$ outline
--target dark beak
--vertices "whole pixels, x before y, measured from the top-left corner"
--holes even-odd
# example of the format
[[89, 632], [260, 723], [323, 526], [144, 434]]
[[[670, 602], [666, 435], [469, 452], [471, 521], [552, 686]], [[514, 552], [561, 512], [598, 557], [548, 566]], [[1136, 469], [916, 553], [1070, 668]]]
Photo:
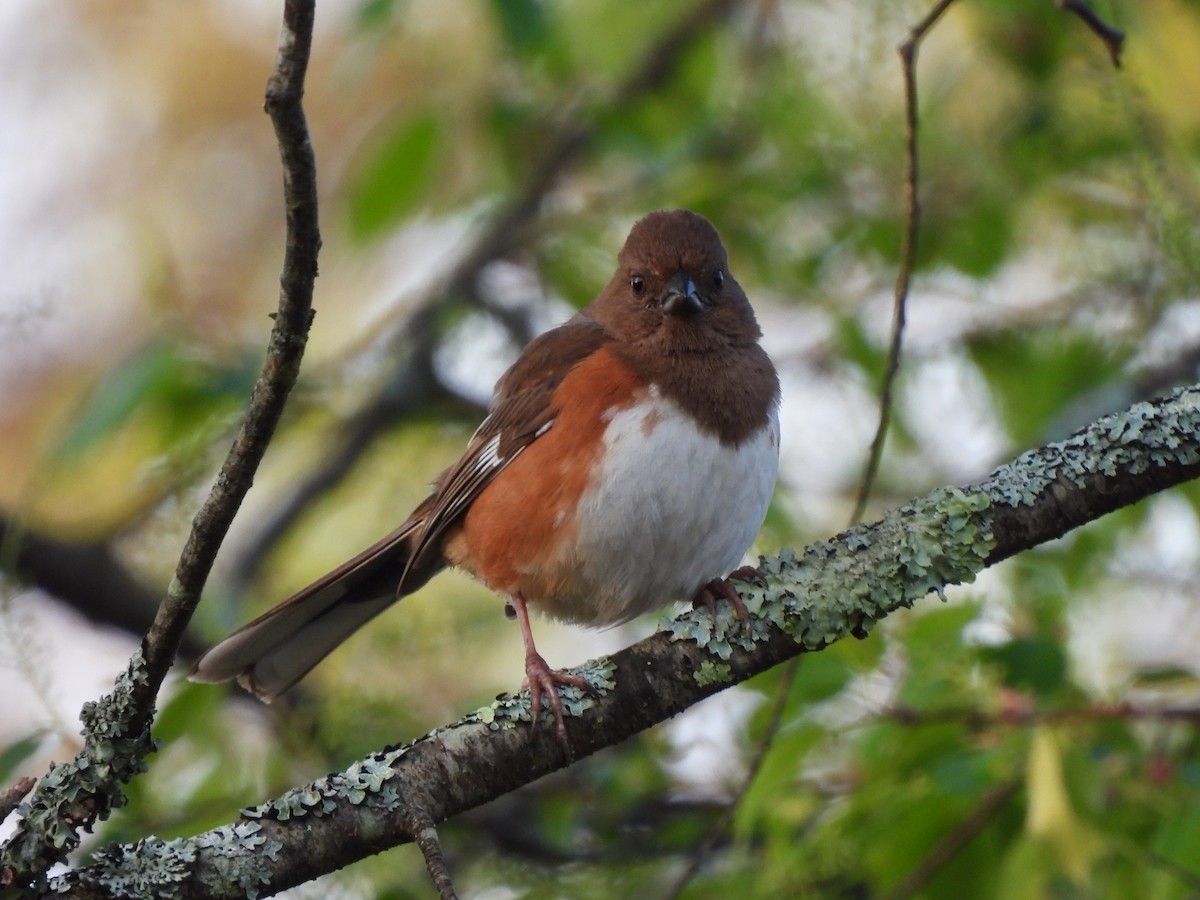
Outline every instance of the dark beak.
[[703, 307], [703, 302], [692, 279], [685, 273], [681, 271], [675, 274], [669, 282], [661, 306], [666, 314], [697, 314]]

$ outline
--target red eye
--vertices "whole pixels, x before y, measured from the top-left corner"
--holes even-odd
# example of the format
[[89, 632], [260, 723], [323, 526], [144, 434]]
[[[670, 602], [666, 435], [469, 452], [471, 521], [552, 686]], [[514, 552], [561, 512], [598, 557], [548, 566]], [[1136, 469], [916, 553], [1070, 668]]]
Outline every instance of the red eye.
[[645, 286], [644, 280], [640, 275], [635, 275], [630, 278], [629, 284], [632, 290], [635, 295], [639, 296], [644, 292]]
[[723, 269], [716, 269], [713, 274], [713, 285], [719, 288], [723, 285], [724, 277]]

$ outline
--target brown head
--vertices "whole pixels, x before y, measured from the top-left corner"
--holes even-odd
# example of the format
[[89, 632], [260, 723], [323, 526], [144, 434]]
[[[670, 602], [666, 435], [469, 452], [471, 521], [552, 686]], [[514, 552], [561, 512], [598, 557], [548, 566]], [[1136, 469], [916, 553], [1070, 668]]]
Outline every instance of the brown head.
[[715, 228], [703, 217], [688, 210], [654, 211], [635, 223], [618, 257], [618, 267], [611, 281], [585, 312], [621, 340], [656, 354], [707, 353], [756, 342], [761, 335], [746, 295], [728, 270], [728, 257]]
[[737, 444], [763, 426], [769, 409], [779, 401], [778, 376], [758, 341], [762, 334], [745, 293], [729, 271], [727, 255], [715, 228], [704, 217], [687, 210], [651, 212], [634, 225], [618, 257], [618, 268], [607, 286], [583, 314], [599, 323], [613, 338], [610, 351], [634, 372], [663, 391], [724, 442]]

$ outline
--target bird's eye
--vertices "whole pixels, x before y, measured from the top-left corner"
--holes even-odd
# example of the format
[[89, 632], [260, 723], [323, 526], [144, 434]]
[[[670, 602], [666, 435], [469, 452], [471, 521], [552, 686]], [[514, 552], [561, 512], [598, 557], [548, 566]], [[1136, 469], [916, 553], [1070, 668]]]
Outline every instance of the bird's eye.
[[635, 295], [639, 296], [644, 292], [645, 286], [644, 280], [640, 275], [635, 275], [630, 277], [629, 283], [632, 291]]
[[724, 278], [724, 274], [722, 269], [716, 269], [714, 272], [712, 277], [714, 286], [720, 288], [723, 284]]

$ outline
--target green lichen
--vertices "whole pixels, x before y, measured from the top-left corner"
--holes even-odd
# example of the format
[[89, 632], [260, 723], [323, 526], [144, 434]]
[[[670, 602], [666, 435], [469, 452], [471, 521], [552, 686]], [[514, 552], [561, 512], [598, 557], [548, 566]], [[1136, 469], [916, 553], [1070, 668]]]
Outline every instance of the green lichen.
[[196, 862], [204, 850], [207, 864], [198, 871], [200, 882], [212, 895], [227, 895], [232, 884], [238, 886], [249, 900], [254, 900], [270, 882], [270, 872], [265, 860], [276, 860], [283, 844], [262, 834], [262, 823], [251, 821], [223, 826], [190, 839], [181, 838], [167, 841], [152, 836], [131, 844], [116, 845], [96, 852], [94, 865], [86, 870], [71, 872], [53, 879], [48, 886], [50, 892], [65, 893], [80, 883], [101, 885], [114, 897], [169, 899], [181, 895], [184, 883], [197, 876]]
[[249, 900], [256, 900], [261, 888], [270, 884], [270, 871], [263, 859], [274, 860], [283, 844], [262, 834], [262, 824], [251, 821], [222, 826], [192, 839], [195, 847], [209, 850], [210, 869], [205, 870], [205, 886], [214, 893], [227, 890], [229, 885], [236, 884]]
[[96, 852], [92, 879], [118, 897], [145, 898], [172, 898], [178, 893], [178, 885], [188, 878], [197, 853], [192, 842], [181, 839], [167, 841], [151, 836], [131, 845], [121, 845]]
[[716, 663], [706, 660], [693, 674], [694, 681], [702, 687], [728, 683], [732, 676], [731, 667], [725, 663]]
[[367, 803], [371, 806], [393, 812], [399, 805], [399, 798], [395, 788], [386, 783], [398, 773], [392, 765], [402, 754], [396, 750], [378, 757], [368, 757], [355, 763], [343, 772], [325, 778], [323, 789], [327, 799], [344, 799], [352, 805], [359, 805]]
[[330, 814], [335, 811], [340, 803], [363, 805], [391, 812], [399, 807], [400, 801], [398, 791], [390, 782], [398, 773], [394, 764], [409, 750], [410, 744], [366, 757], [356, 762], [342, 772], [332, 774], [302, 787], [294, 789], [269, 802], [256, 807], [242, 809], [240, 814], [249, 819], [272, 818], [284, 821], [310, 815], [317, 818]]
[[1138, 476], [1153, 467], [1195, 465], [1200, 462], [1200, 387], [1188, 385], [1159, 401], [1138, 403], [1125, 410], [1104, 417], [1066, 439], [1025, 453], [993, 474], [985, 486], [995, 503], [1013, 507], [1032, 504], [1052, 485], [1060, 481], [1078, 488], [1089, 488], [1091, 479], [1098, 475], [1113, 478], [1123, 471]]
[[[615, 668], [611, 661], [606, 660], [591, 660], [571, 670], [572, 674], [580, 675], [592, 686], [594, 694], [572, 685], [560, 686], [558, 691], [564, 716], [579, 716], [597, 704], [598, 699], [615, 688]], [[531, 697], [528, 689], [515, 694], [500, 695], [493, 703], [470, 714], [458, 725], [479, 723], [485, 725], [493, 731], [515, 727], [520, 723], [528, 723], [531, 719]], [[554, 722], [550, 697], [543, 695], [541, 701], [540, 720], [544, 722]]]
[[[282, 821], [310, 816], [318, 818], [331, 814], [342, 804], [367, 807], [385, 812], [395, 812], [403, 802], [394, 780], [399, 775], [397, 762], [413, 745], [409, 744], [366, 757], [344, 770], [287, 792], [276, 799], [255, 807], [242, 809], [241, 814], [247, 819], [273, 818]], [[530, 707], [528, 690], [518, 694], [501, 696], [491, 705], [470, 714], [460, 721], [432, 731], [417, 742], [437, 737], [466, 726], [481, 724], [493, 730], [530, 720]], [[573, 671], [585, 678], [600, 696], [614, 688], [615, 667], [606, 660], [589, 662]], [[565, 715], [579, 715], [596, 703], [596, 697], [581, 689], [568, 686], [559, 691]], [[543, 699], [543, 712], [549, 716], [549, 701]]]
[[35, 889], [45, 888], [45, 871], [80, 844], [79, 831], [97, 818], [106, 819], [110, 811], [127, 802], [121, 786], [146, 768], [144, 758], [156, 749], [145, 720], [134, 699], [135, 687], [146, 684], [145, 661], [139, 649], [131, 658], [127, 669], [116, 679], [112, 692], [95, 702], [87, 702], [81, 711], [84, 745], [72, 762], [55, 764], [41, 781], [30, 799], [16, 808], [21, 821], [16, 832], [0, 853], [0, 869], [13, 873], [18, 884], [24, 882]]
[[739, 586], [739, 591], [752, 616], [752, 633], [747, 635], [732, 610], [719, 608], [716, 622], [706, 610], [692, 610], [666, 623], [674, 640], [693, 640], [719, 660], [728, 659], [734, 645], [751, 650], [754, 640], [766, 636], [773, 625], [807, 648], [816, 649], [851, 634], [863, 637], [877, 620], [899, 607], [906, 607], [933, 590], [940, 593], [945, 585], [970, 582], [982, 567], [994, 543], [990, 529], [991, 500], [984, 492], [946, 488], [888, 514], [882, 520], [850, 530], [830, 540], [811, 544], [799, 558], [791, 549], [761, 560], [760, 566], [768, 587]]
[[[241, 814], [248, 819], [271, 818], [283, 821], [310, 816], [318, 818], [333, 813], [341, 803], [393, 812], [401, 806], [401, 796], [392, 781], [398, 774], [397, 762], [413, 745], [409, 744], [366, 757], [343, 771], [290, 791], [271, 801], [256, 807], [242, 809]], [[514, 726], [519, 722], [530, 720], [530, 700], [528, 690], [514, 695], [503, 695], [492, 704], [468, 715], [458, 722], [439, 728], [420, 738], [418, 742], [437, 737], [466, 726], [482, 724], [492, 730]], [[559, 688], [564, 715], [579, 715], [596, 704], [597, 697], [613, 690], [615, 669], [610, 661], [589, 661], [572, 671], [588, 680], [596, 692], [596, 697], [573, 685]], [[543, 716], [551, 716], [548, 698], [543, 698]]]

